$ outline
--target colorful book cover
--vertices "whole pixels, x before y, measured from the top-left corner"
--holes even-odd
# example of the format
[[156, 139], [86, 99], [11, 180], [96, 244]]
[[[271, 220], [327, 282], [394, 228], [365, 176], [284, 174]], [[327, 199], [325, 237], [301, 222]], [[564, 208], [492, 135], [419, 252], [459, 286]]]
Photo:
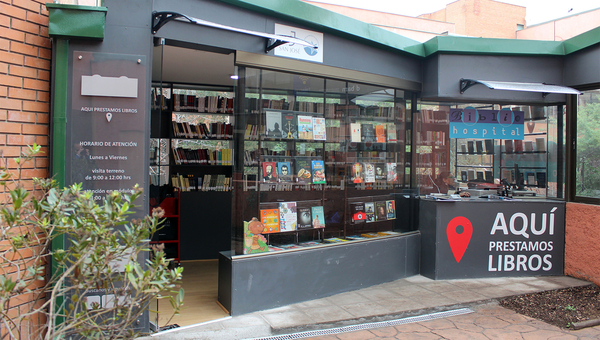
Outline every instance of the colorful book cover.
[[266, 136], [268, 137], [281, 138], [282, 136], [281, 124], [282, 122], [281, 116], [281, 112], [273, 111], [266, 111]]
[[388, 123], [387, 126], [387, 141], [390, 142], [397, 142], [397, 136], [396, 125], [393, 123]]
[[296, 176], [297, 182], [302, 183], [311, 183], [312, 181], [312, 166], [310, 161], [308, 160], [296, 160], [295, 165], [296, 163]]
[[297, 139], [298, 137], [297, 124], [297, 119], [295, 114], [293, 113], [283, 113], [282, 116], [282, 128], [283, 138], [290, 139]]
[[243, 253], [246, 254], [260, 253], [269, 251], [269, 247], [266, 238], [261, 234], [262, 230], [256, 227], [258, 226], [262, 227], [262, 225], [255, 217], [251, 222], [244, 221], [244, 244]]
[[357, 142], [357, 143], [361, 142], [361, 124], [359, 123], [352, 123], [350, 124], [351, 134], [351, 142]]
[[375, 137], [373, 124], [362, 124], [361, 127], [361, 141], [364, 142], [375, 142]]
[[379, 202], [375, 202], [375, 207], [376, 211], [375, 216], [376, 214], [376, 221], [383, 221], [387, 220], [386, 203], [386, 201], [377, 201]]
[[351, 223], [354, 224], [364, 223], [366, 220], [365, 208], [365, 204], [362, 202], [358, 202], [356, 203], [350, 203]]
[[373, 163], [365, 163], [363, 164], [364, 170], [364, 182], [367, 183], [374, 183], [375, 181], [375, 167]]
[[312, 220], [312, 227], [315, 228], [324, 228], [325, 226], [325, 221], [324, 210], [323, 206], [313, 206], [312, 208], [311, 206]]
[[375, 206], [374, 202], [366, 202], [365, 204], [366, 222], [369, 223], [374, 222], [376, 221], [375, 216]]
[[262, 165], [262, 171], [263, 181], [266, 182], [273, 182], [277, 181], [277, 176], [276, 163], [274, 162], [263, 162]]
[[395, 163], [386, 163], [386, 167], [387, 181], [390, 182], [396, 182], [397, 180], [397, 164]]
[[280, 231], [293, 231], [297, 229], [297, 207], [296, 202], [280, 202], [279, 205], [280, 227]]
[[312, 117], [310, 116], [305, 116], [299, 115], [297, 116], [298, 126], [298, 138], [301, 139], [312, 140], [313, 138], [313, 132]]
[[292, 181], [292, 177], [291, 164], [290, 162], [277, 162], [277, 176], [280, 182], [290, 182]]
[[272, 233], [279, 232], [280, 227], [279, 224], [279, 209], [261, 209], [260, 212], [261, 217], [261, 221], [264, 225], [263, 233]]
[[393, 200], [390, 200], [386, 201], [386, 207], [387, 219], [389, 220], [394, 219], [396, 218], [395, 207], [395, 201]]
[[305, 229], [312, 228], [312, 217], [311, 208], [309, 207], [300, 207], [302, 208], [298, 208], [297, 219], [298, 220], [297, 227], [299, 229]]
[[324, 167], [324, 162], [321, 160], [313, 160], [311, 161], [312, 169], [312, 182], [315, 184], [325, 184], [326, 182], [325, 172]]
[[386, 169], [386, 165], [383, 163], [378, 163], [376, 164], [375, 165], [375, 180], [378, 181], [385, 181], [387, 178]]
[[316, 140], [326, 140], [326, 127], [325, 118], [319, 117], [312, 117], [313, 127], [313, 139]]
[[363, 183], [364, 181], [364, 176], [363, 167], [362, 163], [354, 163], [352, 166], [351, 179], [353, 183]]
[[385, 127], [383, 124], [377, 124], [379, 125], [375, 125], [375, 130], [376, 142], [379, 143], [384, 143], [386, 142]]

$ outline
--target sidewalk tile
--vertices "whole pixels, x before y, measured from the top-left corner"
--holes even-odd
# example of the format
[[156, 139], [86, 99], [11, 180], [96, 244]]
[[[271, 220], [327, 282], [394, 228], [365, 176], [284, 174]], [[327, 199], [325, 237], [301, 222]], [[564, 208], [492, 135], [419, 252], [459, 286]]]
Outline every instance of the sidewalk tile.
[[327, 307], [318, 307], [304, 310], [305, 314], [312, 319], [313, 323], [335, 322], [340, 321], [351, 319], [354, 317], [345, 310], [340, 307], [335, 305], [332, 305]]
[[439, 330], [435, 330], [433, 333], [442, 337], [445, 339], [460, 340], [488, 340], [490, 339], [480, 333], [456, 329], [443, 329]]
[[568, 340], [566, 339], [573, 340], [577, 340], [577, 336], [570, 336], [561, 332], [557, 331], [543, 330], [536, 331], [522, 334], [523, 340], [540, 340], [557, 339], [555, 340], [561, 339]]

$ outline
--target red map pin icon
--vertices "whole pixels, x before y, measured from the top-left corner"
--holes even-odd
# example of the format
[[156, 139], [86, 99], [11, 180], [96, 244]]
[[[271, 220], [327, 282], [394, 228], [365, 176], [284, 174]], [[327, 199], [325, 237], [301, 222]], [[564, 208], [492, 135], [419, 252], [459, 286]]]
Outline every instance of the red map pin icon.
[[[453, 254], [458, 264], [460, 262], [467, 248], [473, 233], [473, 228], [471, 222], [466, 218], [462, 216], [457, 216], [450, 221], [447, 226], [447, 238]], [[462, 232], [460, 233], [457, 232], [457, 227], [462, 225]]]

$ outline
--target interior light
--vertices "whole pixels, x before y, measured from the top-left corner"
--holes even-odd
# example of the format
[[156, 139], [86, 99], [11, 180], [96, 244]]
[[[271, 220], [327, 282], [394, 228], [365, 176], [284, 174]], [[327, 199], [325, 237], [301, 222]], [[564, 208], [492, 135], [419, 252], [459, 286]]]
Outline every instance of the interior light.
[[234, 80], [240, 79], [239, 78], [239, 76], [235, 74], [231, 74], [233, 75], [230, 75], [230, 78]]

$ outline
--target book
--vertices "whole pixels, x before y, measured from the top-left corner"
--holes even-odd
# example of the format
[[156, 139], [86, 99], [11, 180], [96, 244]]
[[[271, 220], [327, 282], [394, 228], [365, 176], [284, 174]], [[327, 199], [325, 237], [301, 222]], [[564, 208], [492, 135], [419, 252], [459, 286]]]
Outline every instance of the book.
[[312, 228], [312, 219], [311, 208], [309, 207], [299, 207], [297, 210], [297, 229], [305, 229]]
[[475, 170], [469, 169], [467, 171], [468, 182], [469, 181], [475, 180], [476, 176]]
[[536, 185], [536, 180], [535, 173], [533, 172], [526, 172], [525, 176], [525, 180], [527, 185], [532, 186]]
[[261, 209], [260, 212], [261, 217], [261, 221], [264, 225], [263, 233], [274, 233], [280, 231], [279, 220], [279, 209]]
[[282, 122], [281, 116], [281, 112], [273, 111], [266, 111], [266, 136], [268, 137], [281, 138], [282, 136], [281, 124]]
[[375, 167], [373, 163], [365, 163], [363, 164], [364, 170], [364, 182], [367, 183], [374, 183], [375, 181]]
[[296, 169], [296, 181], [300, 183], [311, 183], [312, 181], [312, 165], [310, 161], [306, 160], [300, 159], [295, 161]]
[[273, 182], [277, 181], [277, 172], [276, 163], [274, 162], [263, 162], [262, 165], [262, 171], [263, 181], [266, 182]]
[[533, 152], [534, 150], [533, 145], [533, 141], [524, 141], [524, 150], [528, 152]]
[[280, 202], [279, 205], [280, 227], [280, 231], [293, 231], [297, 229], [297, 207], [296, 202]]
[[277, 178], [278, 178], [280, 182], [290, 182], [292, 181], [292, 177], [291, 164], [290, 162], [277, 162]]
[[494, 181], [493, 172], [489, 170], [486, 170], [485, 173], [485, 181], [491, 183], [495, 182]]
[[375, 202], [375, 207], [376, 211], [375, 214], [376, 221], [383, 221], [387, 220], [386, 203], [386, 201], [377, 201], [379, 202]]
[[386, 169], [387, 181], [390, 182], [396, 182], [397, 180], [397, 164], [395, 163], [386, 163]]
[[282, 116], [282, 128], [283, 138], [290, 139], [297, 139], [298, 137], [297, 124], [297, 119], [294, 113], [283, 113]]
[[463, 143], [459, 146], [462, 148], [460, 148], [462, 153], [467, 153], [467, 145]]
[[312, 220], [312, 227], [315, 228], [325, 228], [325, 219], [324, 210], [323, 206], [313, 206], [312, 208], [311, 206]]
[[477, 153], [480, 154], [484, 153], [483, 146], [483, 141], [481, 140], [479, 140], [475, 142], [476, 148]]
[[465, 170], [461, 170], [461, 182], [466, 182], [464, 183], [468, 182], [468, 178], [467, 171]]
[[545, 188], [546, 186], [546, 173], [544, 172], [536, 172], [537, 184], [539, 188]]
[[351, 134], [351, 142], [361, 142], [361, 124], [357, 123], [352, 123], [350, 124]]
[[383, 124], [377, 124], [379, 125], [375, 125], [375, 134], [376, 142], [379, 143], [384, 143], [386, 142], [385, 127]]
[[376, 164], [375, 165], [375, 180], [378, 181], [386, 181], [387, 177], [386, 172], [386, 165], [383, 163], [378, 163]]
[[393, 123], [387, 123], [387, 141], [390, 142], [397, 142], [397, 136], [396, 125]]
[[476, 177], [477, 181], [483, 182], [484, 180], [484, 172], [482, 171], [477, 171], [476, 173]]
[[326, 180], [323, 160], [313, 160], [311, 161], [312, 173], [312, 182], [315, 184], [326, 184]]
[[493, 140], [489, 139], [486, 139], [485, 142], [485, 150], [487, 154], [493, 154], [494, 152], [494, 147]]
[[536, 151], [541, 152], [545, 152], [546, 150], [546, 139], [543, 137], [540, 137], [536, 138]]
[[351, 179], [353, 183], [363, 183], [364, 181], [364, 176], [363, 167], [362, 163], [357, 163], [352, 164]]
[[366, 222], [365, 205], [363, 202], [357, 202], [355, 203], [350, 203], [350, 211], [351, 217], [350, 215], [351, 224], [358, 224]]
[[374, 129], [373, 124], [361, 124], [361, 142], [375, 142], [375, 140]]
[[375, 216], [375, 206], [374, 202], [366, 202], [365, 205], [366, 222], [369, 223], [374, 222], [376, 221]]
[[523, 144], [523, 140], [514, 140], [513, 144], [514, 146], [514, 152], [523, 152], [524, 150]]
[[325, 118], [319, 117], [312, 117], [313, 131], [313, 139], [316, 140], [326, 140], [326, 127]]
[[505, 144], [505, 152], [508, 153], [513, 153], [514, 148], [513, 147], [513, 140], [504, 140]]
[[467, 144], [468, 152], [469, 154], [473, 154], [475, 152], [474, 147], [474, 142], [472, 141], [468, 141]]
[[298, 115], [297, 118], [298, 138], [301, 139], [312, 140], [313, 138], [313, 129], [312, 118], [313, 117], [309, 116]]
[[387, 219], [389, 220], [394, 219], [396, 218], [395, 205], [395, 201], [393, 200], [390, 200], [386, 201], [386, 207]]

